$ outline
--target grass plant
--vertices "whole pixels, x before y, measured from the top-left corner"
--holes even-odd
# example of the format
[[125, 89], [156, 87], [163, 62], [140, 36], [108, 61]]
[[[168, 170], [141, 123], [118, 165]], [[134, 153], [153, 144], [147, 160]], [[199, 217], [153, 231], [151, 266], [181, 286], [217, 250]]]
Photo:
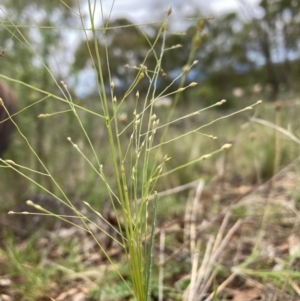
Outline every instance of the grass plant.
[[[183, 143], [188, 143], [200, 136], [208, 141], [215, 141], [217, 137], [202, 131], [207, 127], [234, 117], [238, 114], [252, 111], [261, 101], [234, 112], [229, 112], [202, 124], [194, 123], [193, 127], [184, 132], [178, 131], [172, 134], [172, 127], [206, 113], [210, 109], [223, 105], [227, 101], [221, 100], [206, 108], [198, 108], [181, 116], [176, 116], [175, 110], [180, 100], [181, 93], [196, 86], [195, 82], [187, 83], [187, 75], [197, 63], [194, 56], [201, 42], [205, 20], [201, 19], [197, 20], [189, 58], [178, 77], [160, 91], [157, 84], [161, 78], [164, 57], [171, 51], [176, 51], [176, 46], [167, 49], [165, 45], [172, 10], [168, 9], [152, 41], [143, 34], [143, 24], [135, 24], [150, 47], [139, 66], [128, 66], [136, 73], [131, 85], [121, 98], [117, 97], [110, 65], [114, 55], [110, 52], [108, 33], [123, 27], [111, 28], [109, 19], [102, 18], [102, 28], [96, 26], [96, 9], [103, 10], [103, 3], [89, 0], [84, 3], [88, 9], [89, 20], [87, 25], [83, 12], [84, 6], [79, 0], [76, 10], [71, 9], [82, 25], [81, 32], [86, 40], [86, 50], [89, 54], [97, 82], [97, 104], [92, 109], [77, 101], [66, 83], [58, 80], [50, 68], [32, 46], [17, 24], [6, 14], [7, 21], [1, 25], [11, 36], [15, 43], [19, 43], [33, 54], [55, 84], [58, 93], [46, 90], [1, 73], [0, 78], [39, 93], [41, 97], [18, 113], [22, 114], [33, 106], [50, 99], [57, 103], [58, 109], [53, 104], [54, 112], [40, 112], [39, 117], [43, 120], [72, 115], [80, 132], [83, 143], [79, 143], [71, 134], [65, 137], [78, 156], [78, 163], [83, 162], [84, 169], [89, 169], [88, 174], [94, 184], [101, 187], [102, 194], [109, 202], [116, 221], [114, 226], [102, 212], [87, 200], [78, 205], [74, 203], [63, 179], [48, 159], [46, 164], [33, 145], [27, 133], [10, 117], [30, 154], [38, 164], [36, 168], [25, 162], [1, 159], [1, 167], [12, 170], [36, 186], [40, 190], [50, 195], [74, 213], [62, 215], [29, 200], [26, 203], [48, 218], [55, 217], [88, 233], [95, 241], [99, 249], [122, 282], [120, 296], [124, 297], [128, 292], [136, 301], [151, 301], [151, 292], [155, 291], [160, 301], [164, 298], [164, 281], [167, 271], [163, 266], [164, 259], [165, 232], [156, 225], [160, 202], [158, 189], [163, 181], [168, 181], [175, 174], [181, 174], [185, 180], [190, 169], [214, 156], [228, 151], [233, 144], [226, 141], [204, 153], [193, 152], [179, 159], [170, 154]], [[231, 210], [240, 208], [232, 206], [222, 217], [222, 221], [216, 235], [210, 235], [206, 246], [201, 246], [201, 241], [197, 236], [196, 216], [204, 183], [199, 181], [196, 191], [196, 196], [187, 204], [185, 224], [187, 233], [184, 239], [188, 243], [191, 260], [191, 272], [183, 294], [183, 300], [197, 300], [197, 294], [207, 295], [206, 300], [216, 300], [218, 294], [238, 275], [264, 277], [263, 272], [249, 269], [247, 260], [226, 277], [221, 284], [215, 285], [214, 281], [216, 276], [223, 268], [216, 263], [234, 235], [243, 224], [240, 218], [230, 225]], [[95, 229], [111, 239], [123, 252], [125, 259], [120, 266], [98, 238]], [[86, 125], [90, 119], [95, 118], [98, 128], [105, 129], [104, 140], [100, 146]], [[167, 111], [160, 115], [155, 103], [162, 98], [174, 96], [173, 106]], [[158, 268], [153, 267], [155, 238], [160, 233], [160, 260]], [[280, 148], [278, 135], [276, 138], [274, 172], [280, 168]], [[282, 129], [277, 118], [276, 124], [270, 126], [291, 137], [296, 138]], [[129, 111], [128, 121], [125, 126], [120, 117], [125, 111]], [[104, 55], [98, 44], [99, 37], [105, 41]], [[146, 83], [147, 87], [146, 93], [140, 95], [139, 86]], [[152, 275], [153, 271], [158, 274], [153, 277], [158, 283], [153, 287]], [[298, 274], [289, 272], [288, 276], [292, 281]], [[10, 259], [15, 261], [16, 252], [11, 251]], [[105, 291], [103, 291], [102, 299], [110, 300]], [[31, 212], [20, 212], [25, 215], [30, 219]], [[171, 90], [175, 83], [179, 82], [178, 88]], [[260, 123], [259, 118], [253, 117], [252, 121]], [[94, 288], [93, 294], [98, 296], [99, 291]], [[155, 65], [150, 64], [150, 58], [154, 59]], [[179, 295], [177, 291], [173, 291], [174, 297]], [[68, 6], [64, 1], [60, 1], [61, 5]], [[62, 133], [67, 130], [55, 128]], [[96, 218], [103, 222], [99, 225]], [[72, 167], [81, 168], [72, 163]], [[212, 286], [214, 292], [208, 292]], [[11, 215], [19, 213], [11, 211]], [[268, 277], [274, 276], [271, 272]]]

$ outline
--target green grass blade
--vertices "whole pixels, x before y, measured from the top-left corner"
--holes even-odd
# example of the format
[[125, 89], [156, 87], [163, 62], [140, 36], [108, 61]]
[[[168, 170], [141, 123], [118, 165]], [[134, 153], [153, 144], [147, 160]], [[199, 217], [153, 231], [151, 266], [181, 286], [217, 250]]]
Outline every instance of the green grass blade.
[[151, 290], [151, 286], [150, 281], [151, 283], [151, 277], [153, 261], [153, 253], [154, 241], [156, 225], [157, 216], [158, 196], [156, 192], [154, 197], [153, 204], [153, 208], [154, 210], [153, 219], [151, 227], [151, 231], [150, 244], [149, 244], [147, 256], [145, 266], [145, 280], [146, 284], [145, 288], [146, 296], [145, 300], [149, 300]]

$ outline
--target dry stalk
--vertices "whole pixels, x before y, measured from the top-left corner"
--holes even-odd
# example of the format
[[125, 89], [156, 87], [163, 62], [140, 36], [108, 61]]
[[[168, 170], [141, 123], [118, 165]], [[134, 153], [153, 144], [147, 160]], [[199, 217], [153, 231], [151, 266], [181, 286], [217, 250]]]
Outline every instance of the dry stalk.
[[[227, 287], [229, 283], [231, 283], [234, 279], [236, 275], [234, 273], [230, 275], [223, 283], [218, 286], [216, 293], [218, 294]], [[215, 293], [211, 293], [204, 301], [208, 301], [212, 300], [213, 297]]]

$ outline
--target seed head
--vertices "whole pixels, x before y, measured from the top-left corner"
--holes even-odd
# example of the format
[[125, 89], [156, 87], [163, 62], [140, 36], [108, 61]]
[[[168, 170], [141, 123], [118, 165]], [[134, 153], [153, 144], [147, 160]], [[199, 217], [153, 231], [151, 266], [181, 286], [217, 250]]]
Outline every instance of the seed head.
[[39, 113], [38, 118], [46, 118], [51, 116], [48, 114], [40, 114]]
[[172, 158], [170, 157], [168, 157], [167, 154], [166, 154], [163, 159], [165, 163], [166, 162], [168, 161]]
[[171, 47], [173, 49], [177, 48], [181, 48], [183, 46], [181, 44], [177, 44]]
[[15, 162], [9, 159], [4, 161], [9, 164], [15, 165]]
[[170, 7], [167, 11], [167, 16], [170, 16], [172, 12], [172, 7]]
[[64, 81], [60, 81], [60, 82], [65, 89], [67, 90], [67, 86], [65, 82]]
[[145, 76], [144, 72], [141, 72], [139, 76], [139, 80], [142, 80]]
[[227, 100], [223, 99], [215, 104], [218, 106], [219, 106], [225, 103], [226, 101]]
[[210, 156], [211, 158], [211, 154], [205, 154], [207, 155], [202, 155], [204, 156], [200, 157], [201, 160], [205, 160], [209, 158]]
[[147, 72], [147, 66], [146, 66], [142, 64], [139, 66], [141, 67], [141, 71], [145, 73]]
[[183, 73], [186, 74], [189, 72], [190, 68], [189, 66], [185, 65], [183, 68]]
[[221, 147], [222, 148], [220, 149], [225, 151], [229, 149], [230, 147], [231, 149], [232, 144], [227, 143], [229, 144], [225, 144]]
[[35, 205], [31, 200], [27, 200], [26, 203], [28, 206], [34, 206]]
[[35, 203], [34, 208], [38, 210], [42, 210], [43, 209], [40, 205], [36, 205]]
[[113, 80], [110, 84], [110, 87], [113, 91], [115, 86]]
[[139, 91], [137, 91], [135, 97], [137, 102], [139, 99]]

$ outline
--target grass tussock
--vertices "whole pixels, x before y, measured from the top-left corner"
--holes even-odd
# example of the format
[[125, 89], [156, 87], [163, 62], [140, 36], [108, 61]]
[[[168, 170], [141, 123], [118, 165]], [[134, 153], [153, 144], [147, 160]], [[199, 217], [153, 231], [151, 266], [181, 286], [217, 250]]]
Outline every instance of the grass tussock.
[[[195, 56], [203, 38], [206, 19], [196, 19], [187, 60], [176, 77], [164, 85], [160, 84], [169, 72], [163, 68], [165, 57], [179, 49], [178, 44], [167, 48], [172, 12], [169, 8], [150, 40], [143, 24], [110, 26], [112, 20], [102, 17], [101, 28], [97, 23], [95, 2], [88, 0], [73, 7], [64, 2], [59, 3], [76, 17], [84, 43], [76, 53], [87, 53], [96, 83], [96, 93], [86, 100], [77, 99], [72, 87], [60, 80], [47, 62], [47, 55], [42, 56], [6, 10], [2, 10], [6, 21], [0, 24], [12, 41], [30, 53], [43, 73], [45, 82], [26, 81], [8, 74], [0, 74], [0, 78], [34, 95], [13, 117], [2, 101], [1, 104], [16, 129], [16, 140], [12, 148], [12, 159], [0, 158], [1, 169], [9, 180], [16, 179], [16, 192], [6, 192], [0, 197], [21, 196], [20, 189], [32, 194], [32, 198], [26, 200], [26, 207], [18, 205], [9, 212], [16, 222], [14, 230], [6, 216], [3, 221], [24, 245], [14, 244], [8, 233], [4, 233], [5, 243], [1, 252], [0, 263], [19, 287], [12, 290], [16, 300], [40, 300], [46, 293], [55, 301], [82, 294], [90, 300], [124, 300], [133, 298], [138, 301], [163, 300], [215, 300], [219, 298], [235, 300], [247, 289], [254, 299], [265, 290], [278, 293], [281, 289], [292, 295], [298, 289], [296, 265], [298, 260], [297, 211], [298, 202], [289, 203], [281, 198], [280, 182], [288, 179], [293, 195], [298, 194], [292, 169], [296, 169], [299, 140], [285, 125], [290, 121], [285, 106], [259, 108], [262, 100], [256, 100], [236, 110], [214, 111], [227, 103], [224, 98], [207, 107], [197, 103], [185, 109], [182, 96], [197, 86], [196, 82], [188, 82], [188, 76], [198, 63]], [[130, 83], [126, 91], [120, 94], [113, 71], [114, 55], [110, 49], [114, 32], [136, 30], [147, 46], [147, 52], [138, 54], [138, 64], [127, 64]], [[40, 237], [34, 237], [43, 226], [46, 232]], [[48, 219], [57, 221], [47, 225]], [[5, 189], [8, 183], [0, 183]], [[83, 283], [88, 287], [84, 292]], [[286, 228], [293, 229], [291, 234]]]

